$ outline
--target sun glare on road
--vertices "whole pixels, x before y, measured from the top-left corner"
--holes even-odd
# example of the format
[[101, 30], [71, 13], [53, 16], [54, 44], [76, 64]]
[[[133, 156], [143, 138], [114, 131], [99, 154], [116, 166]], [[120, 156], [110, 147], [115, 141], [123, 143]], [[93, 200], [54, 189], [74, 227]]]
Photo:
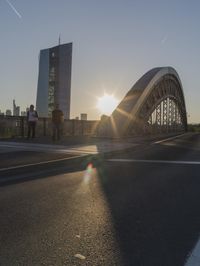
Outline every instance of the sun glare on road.
[[111, 114], [117, 106], [119, 102], [113, 95], [104, 94], [102, 97], [98, 98], [97, 107], [101, 113], [101, 114], [110, 115], [111, 115]]
[[84, 174], [84, 181], [87, 185], [88, 184], [92, 176], [93, 171], [93, 167], [92, 163], [89, 163]]

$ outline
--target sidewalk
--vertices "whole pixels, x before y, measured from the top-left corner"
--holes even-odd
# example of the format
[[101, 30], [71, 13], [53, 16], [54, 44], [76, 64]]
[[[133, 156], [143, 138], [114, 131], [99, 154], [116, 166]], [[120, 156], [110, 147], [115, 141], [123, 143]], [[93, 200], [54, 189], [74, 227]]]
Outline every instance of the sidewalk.
[[29, 151], [54, 152], [58, 153], [83, 154], [95, 154], [113, 151], [118, 150], [122, 150], [128, 148], [133, 147], [137, 145], [137, 143], [132, 143], [124, 141], [120, 141], [105, 139], [69, 139], [65, 139], [61, 141], [53, 143], [53, 142], [46, 138], [45, 140], [40, 138], [36, 138], [30, 140], [22, 139], [18, 139], [6, 141], [0, 141], [0, 153], [9, 152], [9, 148], [10, 149]]

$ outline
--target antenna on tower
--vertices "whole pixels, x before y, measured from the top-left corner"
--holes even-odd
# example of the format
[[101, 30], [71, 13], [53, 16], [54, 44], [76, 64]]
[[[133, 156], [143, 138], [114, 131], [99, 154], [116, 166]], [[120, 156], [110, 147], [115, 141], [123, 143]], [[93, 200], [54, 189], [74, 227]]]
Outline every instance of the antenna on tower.
[[58, 43], [60, 46], [61, 42], [61, 35], [59, 33], [59, 43]]

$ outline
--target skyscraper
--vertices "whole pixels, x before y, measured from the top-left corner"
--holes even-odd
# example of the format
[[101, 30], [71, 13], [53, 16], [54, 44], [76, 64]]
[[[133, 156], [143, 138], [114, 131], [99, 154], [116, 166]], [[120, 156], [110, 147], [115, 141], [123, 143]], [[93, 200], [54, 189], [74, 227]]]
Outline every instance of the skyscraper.
[[16, 106], [15, 101], [14, 99], [13, 102], [13, 116], [19, 116], [20, 114], [20, 107], [18, 106]]
[[59, 108], [63, 111], [65, 119], [70, 119], [70, 107], [71, 85], [71, 76], [72, 54], [72, 43], [67, 43], [50, 48], [41, 50], [39, 60], [39, 69], [38, 82], [37, 93], [36, 108], [40, 117], [50, 117], [55, 105], [59, 103]]

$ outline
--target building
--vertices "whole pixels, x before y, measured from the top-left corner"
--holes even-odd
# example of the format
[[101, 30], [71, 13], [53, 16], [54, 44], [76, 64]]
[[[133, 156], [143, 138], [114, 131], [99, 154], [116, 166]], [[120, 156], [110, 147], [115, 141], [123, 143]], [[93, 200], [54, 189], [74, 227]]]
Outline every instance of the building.
[[86, 113], [82, 113], [80, 116], [81, 120], [87, 120], [87, 114]]
[[20, 106], [17, 106], [16, 109], [16, 116], [20, 116]]
[[20, 114], [20, 107], [18, 106], [16, 106], [15, 101], [14, 99], [13, 102], [13, 116], [19, 116]]
[[12, 114], [11, 110], [7, 109], [6, 112], [6, 116], [11, 116]]
[[41, 50], [39, 60], [39, 68], [38, 83], [37, 92], [36, 109], [40, 117], [50, 117], [55, 104], [59, 104], [59, 108], [63, 111], [65, 119], [70, 119], [70, 108], [71, 86], [71, 77], [72, 55], [72, 43], [67, 43], [50, 48]]
[[13, 116], [17, 115], [15, 114], [16, 112], [16, 107], [15, 100], [13, 100]]

